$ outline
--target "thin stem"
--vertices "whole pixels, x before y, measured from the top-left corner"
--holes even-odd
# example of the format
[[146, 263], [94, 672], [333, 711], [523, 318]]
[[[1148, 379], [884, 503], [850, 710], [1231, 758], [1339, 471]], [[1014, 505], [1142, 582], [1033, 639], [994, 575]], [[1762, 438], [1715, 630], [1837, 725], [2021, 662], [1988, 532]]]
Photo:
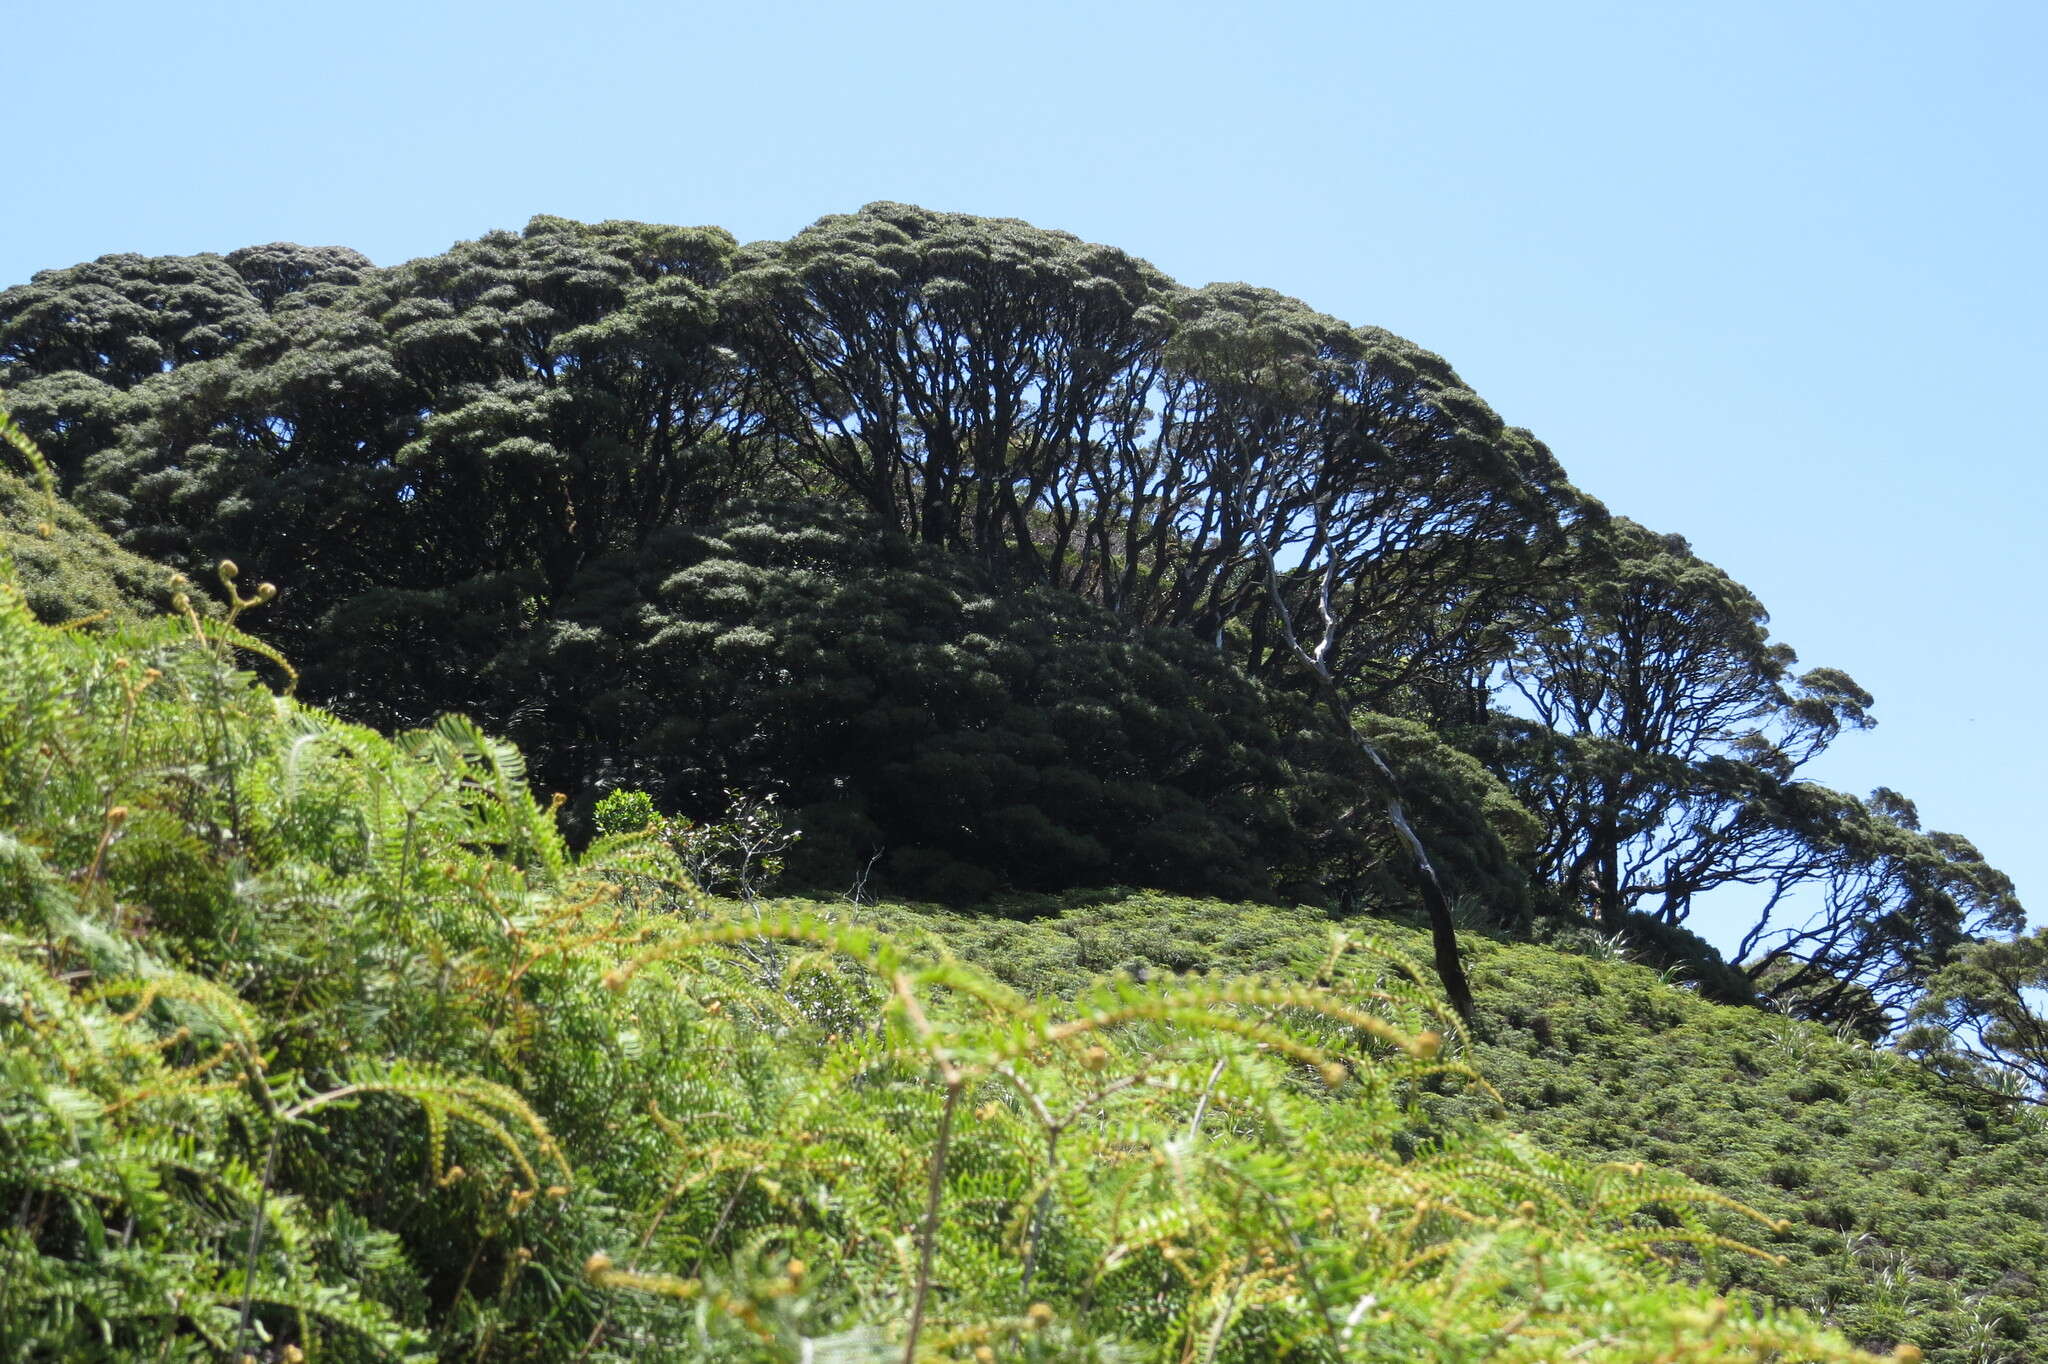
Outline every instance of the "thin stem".
[[236, 1359], [244, 1358], [252, 1322], [256, 1272], [266, 1225], [267, 1196], [273, 1180], [282, 1134], [282, 1123], [273, 1119], [262, 1176], [252, 1210], [245, 1274], [245, 1283], [240, 1309], [235, 1351]]
[[1202, 1359], [1202, 1364], [1214, 1364], [1224, 1336], [1229, 1326], [1245, 1281], [1244, 1274], [1240, 1273], [1233, 1281], [1229, 1293], [1221, 1307], [1210, 1333]]
[[[678, 1180], [671, 1188], [640, 1238], [635, 1251], [635, 1260], [645, 1254], [652, 1240], [683, 1191], [700, 1176], [689, 1174]], [[599, 1344], [609, 1326], [616, 1298], [608, 1298], [604, 1309], [572, 1364], [581, 1364]], [[732, 1197], [726, 1204], [706, 1246], [712, 1243], [723, 1229], [746, 1183], [760, 1167], [749, 1167]], [[703, 1259], [701, 1255], [690, 1277], [701, 1278]], [[659, 1107], [650, 1104], [659, 1119]], [[627, 1268], [633, 1268], [633, 1262], [629, 1261]]]
[[692, 1268], [690, 1278], [701, 1279], [706, 1260], [736, 1209], [737, 1204], [746, 1189], [748, 1183], [760, 1169], [759, 1164], [748, 1168], [725, 1203], [710, 1235], [706, 1238], [699, 1256]]
[[1035, 1273], [1051, 1202], [1058, 1155], [1058, 1145], [1062, 1129], [1048, 1129], [1046, 1145], [1047, 1172], [1045, 1186], [1035, 1202], [1021, 1274], [1020, 1293], [1028, 1294]]
[[1219, 1057], [1213, 1066], [1190, 1122], [1189, 1137], [1191, 1141], [1198, 1135], [1214, 1090], [1225, 1067], [1227, 1058]]
[[965, 1088], [965, 1077], [956, 1073], [947, 1083], [947, 1098], [941, 1117], [937, 1139], [932, 1159], [923, 1228], [919, 1270], [904, 1357], [904, 1364], [915, 1364], [917, 1344], [921, 1330], [930, 1285], [951, 1128], [958, 1102]]

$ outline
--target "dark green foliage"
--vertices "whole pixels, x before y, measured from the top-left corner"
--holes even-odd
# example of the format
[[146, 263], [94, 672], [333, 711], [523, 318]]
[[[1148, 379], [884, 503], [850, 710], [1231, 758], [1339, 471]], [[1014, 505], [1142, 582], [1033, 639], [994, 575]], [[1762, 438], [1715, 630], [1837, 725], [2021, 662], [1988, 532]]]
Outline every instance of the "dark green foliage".
[[1600, 511], [1571, 488], [1553, 455], [1528, 432], [1507, 426], [1441, 358], [1379, 328], [1353, 328], [1273, 291], [1226, 283], [1189, 294], [1168, 357], [1172, 401], [1153, 474], [1166, 486], [1149, 490], [1172, 531], [1157, 532], [1172, 619], [1204, 632], [1232, 622], [1245, 631], [1251, 666], [1285, 676], [1297, 666], [1283, 628], [1289, 619], [1332, 679], [1353, 702], [1389, 710], [1394, 696], [1458, 690], [1498, 648], [1500, 617], [1543, 582], [1544, 563], [1572, 526]]
[[1137, 622], [1187, 627], [1206, 639], [1233, 622], [1255, 666], [1283, 653], [1272, 613], [1261, 606], [1271, 559], [1298, 614], [1314, 599], [1324, 558], [1342, 563], [1336, 669], [1377, 701], [1406, 680], [1457, 676], [1502, 606], [1524, 587], [1537, 550], [1582, 508], [1552, 458], [1528, 433], [1508, 429], [1440, 358], [1376, 328], [1353, 328], [1277, 293], [1232, 284], [1190, 291], [1122, 252], [1023, 224], [881, 202], [819, 223], [743, 262], [723, 293], [735, 342], [787, 408], [771, 411], [771, 425], [847, 495], [918, 542], [970, 551], [1027, 582], [1069, 588]]
[[[738, 257], [718, 232], [542, 219], [336, 290], [348, 263], [277, 247], [188, 262], [127, 258], [47, 275], [0, 301], [15, 343], [6, 377], [37, 432], [66, 439], [38, 384], [112, 384], [128, 405], [64, 463], [67, 479], [130, 547], [191, 571], [228, 554], [282, 587], [270, 631], [304, 671], [310, 693], [379, 724], [420, 723], [444, 708], [488, 708], [478, 689], [507, 648], [571, 613], [572, 583], [599, 555], [640, 552], [657, 530], [698, 522], [771, 467], [853, 497], [919, 542], [971, 552], [995, 570], [994, 595], [1012, 579], [1075, 590], [1142, 624], [1242, 631], [1232, 661], [1255, 666], [1275, 653], [1271, 618], [1257, 606], [1265, 556], [1321, 546], [1347, 563], [1343, 669], [1374, 668], [1354, 639], [1407, 640], [1378, 689], [1456, 667], [1488, 627], [1471, 583], [1509, 584], [1512, 543], [1545, 533], [1555, 464], [1520, 433], [1507, 432], [1441, 361], [1379, 331], [1353, 331], [1279, 296], [1239, 289], [1190, 293], [1122, 253], [1023, 225], [884, 205], [823, 222], [787, 245]], [[162, 278], [185, 281], [171, 314], [111, 312], [101, 325], [166, 363], [117, 365], [63, 324], [84, 297], [158, 300]], [[521, 735], [550, 759], [576, 739], [528, 724]], [[1336, 517], [1309, 543], [1292, 523], [1310, 506]], [[1273, 430], [1262, 451], [1242, 446], [1244, 421]], [[1157, 420], [1163, 440], [1144, 449], [1143, 428]]]
[[[1526, 871], [1527, 862], [1544, 829], [1492, 772], [1421, 722], [1365, 713], [1354, 722], [1386, 758], [1399, 784], [1408, 814], [1448, 885], [1455, 887], [1468, 917], [1481, 924], [1511, 931], [1528, 931], [1539, 907]], [[1401, 901], [1403, 888], [1398, 881], [1368, 890], [1358, 903], [1382, 905]]]
[[[844, 891], [879, 853], [875, 889], [968, 902], [1005, 887], [1042, 890], [1115, 882], [1260, 893], [1344, 850], [1363, 857], [1365, 817], [1341, 820], [1344, 752], [1297, 733], [1301, 707], [1246, 680], [1210, 649], [1175, 631], [1133, 631], [1110, 615], [1054, 590], [1003, 592], [959, 557], [913, 547], [867, 520], [821, 504], [766, 505], [700, 532], [657, 537], [642, 554], [604, 559], [565, 593], [558, 622], [529, 650], [498, 666], [545, 741], [544, 777], [566, 791], [621, 779], [652, 789], [662, 807], [706, 818], [723, 809], [724, 792], [770, 774], [806, 838], [789, 855], [797, 883]], [[578, 724], [574, 743], [559, 742], [565, 721]]]
[[268, 313], [324, 305], [369, 273], [370, 261], [347, 248], [275, 244], [238, 250], [227, 256], [159, 257], [112, 255], [67, 269], [39, 272], [32, 282], [0, 293], [0, 375], [13, 413], [38, 440], [68, 485], [83, 476], [86, 458], [117, 443], [121, 423], [144, 418], [159, 399], [147, 388], [185, 364], [220, 359], [244, 343], [275, 335]]
[[[1070, 583], [1088, 547], [1074, 538], [1085, 467], [1113, 460], [1141, 439], [1145, 401], [1180, 288], [1149, 265], [1116, 250], [1021, 223], [877, 202], [854, 214], [829, 216], [784, 244], [769, 244], [736, 275], [726, 293], [734, 337], [766, 377], [782, 408], [777, 428], [878, 518], [923, 543], [1007, 558], [1033, 582]], [[1092, 487], [1093, 501], [1107, 513], [1118, 499], [1110, 487]]]
[[[320, 695], [367, 719], [413, 724], [465, 701], [466, 679], [590, 556], [638, 544], [652, 529], [700, 513], [747, 463], [740, 431], [725, 423], [741, 378], [705, 331], [714, 314], [707, 290], [720, 277], [732, 242], [717, 232], [537, 219], [522, 234], [500, 233], [393, 271], [375, 272], [327, 308], [279, 309], [227, 363], [186, 363], [153, 384], [132, 425], [83, 472], [80, 496], [129, 547], [188, 570], [228, 555], [282, 586], [272, 630]], [[355, 652], [381, 645], [383, 667], [345, 692], [345, 665], [329, 664], [329, 646], [346, 640]], [[291, 262], [266, 248], [243, 261], [266, 290], [291, 283]]]
[[[880, 202], [745, 249], [719, 229], [543, 218], [383, 271], [343, 248], [254, 247], [222, 257], [107, 256], [0, 293], [0, 383], [73, 499], [125, 548], [195, 576], [227, 556], [280, 587], [266, 627], [318, 703], [387, 729], [469, 712], [520, 741], [580, 832], [604, 789], [637, 783], [681, 816], [712, 817], [732, 790], [778, 794], [807, 833], [790, 867], [811, 888], [883, 887], [963, 903], [1000, 892], [1116, 882], [1426, 908], [1447, 993], [1462, 1012], [1457, 924], [1528, 928], [1546, 915], [1630, 930], [1715, 992], [1882, 1034], [1961, 949], [2022, 922], [2012, 885], [1959, 836], [1920, 830], [1903, 799], [1830, 792], [1800, 774], [1839, 734], [1868, 725], [1871, 697], [1838, 669], [1798, 671], [1755, 597], [1673, 537], [1606, 514], [1532, 434], [1506, 425], [1440, 356], [1248, 284], [1185, 288], [1128, 253], [1022, 223]], [[1760, 886], [1767, 907], [1729, 969], [1675, 936], [1697, 897]], [[28, 549], [51, 606], [109, 600], [92, 550]]]
[[[1720, 951], [1696, 934], [1653, 915], [1636, 912], [1625, 918], [1620, 935], [1629, 958], [1664, 972], [1667, 978], [1691, 986], [1703, 997], [1723, 1004], [1757, 1004], [1761, 996], [1757, 985], [1747, 973], [1728, 962]], [[1865, 1034], [1865, 1041], [1874, 1041], [1880, 1033]], [[1808, 1016], [1803, 1011], [1787, 1009], [1797, 1016]]]

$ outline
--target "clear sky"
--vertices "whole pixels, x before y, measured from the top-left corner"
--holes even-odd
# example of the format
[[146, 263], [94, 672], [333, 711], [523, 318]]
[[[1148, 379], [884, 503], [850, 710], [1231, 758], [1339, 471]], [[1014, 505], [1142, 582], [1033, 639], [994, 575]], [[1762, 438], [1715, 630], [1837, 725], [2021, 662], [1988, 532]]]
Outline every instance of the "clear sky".
[[2035, 716], [2044, 666], [2048, 268], [2048, 4], [1869, 0], [1145, 3], [531, 3], [9, 3], [2, 4], [10, 113], [0, 285], [106, 252], [184, 253], [278, 240], [349, 244], [388, 265], [539, 214], [725, 225], [744, 239], [785, 236], [817, 217], [881, 198], [1029, 220], [1130, 249], [1189, 284], [1233, 278], [1286, 290], [1341, 318], [1386, 326], [1444, 354], [1507, 419], [1545, 437], [1581, 485], [1653, 528], [1678, 531], [1760, 595], [1805, 662], [1843, 666], [1878, 695], [1879, 730], [1842, 741], [1820, 775], [1857, 792], [1885, 782], [1916, 798], [1929, 824], [1970, 834], [2048, 913], [2048, 736]]

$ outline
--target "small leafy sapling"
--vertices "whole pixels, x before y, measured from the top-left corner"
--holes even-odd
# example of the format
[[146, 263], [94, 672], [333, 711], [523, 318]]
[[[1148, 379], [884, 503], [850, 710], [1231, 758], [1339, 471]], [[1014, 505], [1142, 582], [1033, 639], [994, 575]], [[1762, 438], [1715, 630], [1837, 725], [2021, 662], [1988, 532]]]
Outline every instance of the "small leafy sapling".
[[639, 789], [619, 788], [610, 792], [596, 803], [593, 814], [596, 831], [602, 838], [639, 833], [659, 824], [661, 820], [651, 796]]

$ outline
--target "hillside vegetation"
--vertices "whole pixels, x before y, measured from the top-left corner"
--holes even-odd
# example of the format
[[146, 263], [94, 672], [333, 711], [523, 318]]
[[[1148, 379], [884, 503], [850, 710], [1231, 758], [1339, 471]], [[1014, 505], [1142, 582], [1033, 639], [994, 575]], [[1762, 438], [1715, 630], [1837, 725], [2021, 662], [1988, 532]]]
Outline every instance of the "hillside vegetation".
[[[2048, 1156], [2048, 1127], [2037, 1113], [1954, 1086], [1903, 1055], [1780, 1016], [1709, 1003], [1594, 934], [1567, 934], [1541, 945], [1473, 935], [1467, 941], [1480, 1011], [1468, 1056], [1493, 1089], [1429, 1096], [1422, 1106], [1435, 1119], [1500, 1120], [1552, 1149], [1584, 1159], [1649, 1162], [1679, 1171], [1784, 1223], [1762, 1231], [1726, 1210], [1709, 1216], [1715, 1230], [1752, 1240], [1786, 1259], [1781, 1266], [1743, 1256], [1719, 1261], [1714, 1277], [1826, 1315], [1866, 1342], [1911, 1337], [1938, 1359], [2032, 1359], [2048, 1339], [2048, 1209], [2038, 1173]], [[1312, 972], [1333, 926], [1320, 911], [1204, 902], [1120, 890], [1078, 895], [1069, 903], [1012, 901], [1012, 919], [877, 905], [861, 914], [903, 935], [923, 933], [1024, 991], [1071, 994], [1101, 972]], [[1396, 951], [1422, 952], [1426, 941], [1413, 926], [1373, 921], [1374, 938]]]
[[658, 840], [623, 834], [573, 857], [524, 783], [517, 753], [457, 718], [388, 739], [280, 697], [234, 666], [233, 624], [174, 618], [97, 637], [33, 622], [9, 567], [0, 581], [0, 859], [7, 882], [0, 941], [1, 1192], [0, 1348], [16, 1359], [376, 1358], [426, 1352], [448, 1359], [1326, 1358], [1653, 1359], [1857, 1358], [1837, 1337], [1667, 1280], [1658, 1254], [1741, 1255], [1701, 1214], [1727, 1202], [1677, 1173], [1565, 1159], [1423, 1096], [1485, 1093], [1454, 1023], [1398, 952], [1341, 931], [1325, 937], [1312, 968], [1214, 977], [1116, 978], [1052, 998], [1021, 993], [985, 971], [798, 906], [709, 914]]
[[[1673, 536], [1609, 514], [1531, 433], [1506, 425], [1437, 355], [1246, 284], [1186, 288], [1128, 253], [1024, 224], [882, 203], [746, 247], [718, 229], [544, 218], [387, 270], [344, 248], [273, 245], [192, 257], [107, 256], [0, 291], [0, 390], [71, 498], [126, 549], [205, 582], [224, 557], [279, 585], [265, 628], [317, 701], [362, 724], [410, 728], [457, 709], [519, 742], [579, 836], [608, 789], [641, 787], [666, 811], [713, 819], [735, 790], [775, 793], [808, 837], [789, 852], [791, 885], [838, 894], [860, 875], [878, 892], [968, 905], [993, 893], [1132, 882], [1205, 895], [1425, 907], [1434, 965], [1459, 1009], [1470, 1007], [1455, 945], [1455, 915], [1524, 933], [1553, 915], [1636, 934], [1717, 992], [1878, 1034], [1896, 1029], [1963, 947], [2022, 927], [2014, 889], [1962, 836], [1923, 830], [1904, 795], [1833, 792], [1802, 773], [1835, 740], [1870, 723], [1872, 698], [1839, 668], [1799, 668], [1755, 598]], [[1735, 883], [1758, 888], [1765, 913], [1730, 965], [1681, 931], [1697, 897]]]
[[[1025, 224], [882, 203], [748, 246], [715, 229], [543, 218], [386, 270], [344, 248], [279, 244], [193, 257], [106, 256], [0, 291], [0, 430], [32, 479], [0, 473], [0, 1117], [0, 1358], [609, 1359], [1853, 1359], [1857, 1349], [1992, 1364], [2048, 1351], [2048, 1215], [2037, 1191], [2048, 1084], [2048, 929], [2030, 935], [2012, 881], [1895, 790], [1833, 791], [1809, 765], [1872, 721], [1876, 700], [1839, 667], [1801, 667], [1754, 596], [1675, 535], [1615, 516], [1426, 350], [1252, 285], [1182, 286], [1128, 253]], [[1759, 909], [1726, 956], [1686, 928], [1696, 905], [1738, 887]]]
[[[45, 622], [91, 627], [103, 622], [133, 624], [170, 612], [174, 590], [169, 572], [161, 565], [122, 550], [106, 533], [68, 503], [53, 497], [30, 481], [0, 468], [0, 538], [15, 559], [18, 584], [32, 613]], [[213, 602], [201, 596], [195, 608], [212, 613]]]

